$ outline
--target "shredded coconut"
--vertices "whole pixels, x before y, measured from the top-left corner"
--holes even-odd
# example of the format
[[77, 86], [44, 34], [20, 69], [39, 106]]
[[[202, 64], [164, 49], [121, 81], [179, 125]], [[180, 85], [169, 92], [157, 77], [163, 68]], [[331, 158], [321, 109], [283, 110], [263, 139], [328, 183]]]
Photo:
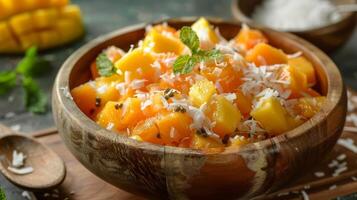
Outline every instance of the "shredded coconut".
[[277, 29], [286, 31], [287, 30], [291, 31], [292, 30], [306, 30], [321, 27], [339, 21], [342, 17], [340, 13], [336, 12], [336, 8], [330, 1], [322, 0], [298, 0], [300, 1], [292, 0], [265, 0], [254, 12], [252, 18], [256, 21], [260, 23]]
[[29, 166], [29, 167], [18, 168], [10, 167], [10, 165], [7, 169], [11, 172], [15, 174], [22, 175], [24, 175], [32, 173], [34, 170], [33, 168]]
[[307, 193], [303, 190], [302, 189], [301, 193], [304, 200], [309, 200], [309, 197]]
[[326, 176], [325, 175], [325, 173], [323, 172], [315, 172], [314, 175], [319, 178]]
[[355, 144], [354, 146], [354, 141], [350, 138], [345, 138], [347, 139], [341, 138], [339, 140], [338, 138], [337, 144], [338, 144], [346, 148], [355, 153], [357, 153], [357, 147]]

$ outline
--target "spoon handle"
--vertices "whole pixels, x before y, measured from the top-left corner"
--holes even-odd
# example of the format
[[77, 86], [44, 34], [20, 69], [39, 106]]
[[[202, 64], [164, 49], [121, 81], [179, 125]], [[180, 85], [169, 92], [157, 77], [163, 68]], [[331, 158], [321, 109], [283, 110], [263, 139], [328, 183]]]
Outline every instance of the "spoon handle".
[[0, 124], [0, 137], [8, 135], [11, 135], [15, 133], [16, 132], [2, 124]]

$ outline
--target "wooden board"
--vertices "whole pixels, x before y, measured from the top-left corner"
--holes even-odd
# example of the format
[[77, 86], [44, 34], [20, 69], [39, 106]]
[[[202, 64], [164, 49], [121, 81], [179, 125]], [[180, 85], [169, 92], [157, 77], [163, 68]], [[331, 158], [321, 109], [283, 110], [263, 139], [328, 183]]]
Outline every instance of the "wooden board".
[[[351, 194], [357, 192], [357, 181], [352, 177], [357, 177], [357, 155], [351, 151], [340, 145], [336, 145], [332, 152], [320, 163], [317, 163], [315, 168], [309, 172], [302, 172], [302, 175], [293, 182], [289, 184], [285, 188], [273, 193], [256, 198], [259, 199], [303, 199], [301, 191], [305, 191], [309, 196], [309, 200], [319, 200], [332, 199], [337, 197]], [[38, 199], [73, 199], [77, 200], [98, 199], [104, 200], [108, 199], [137, 200], [141, 200], [142, 198], [118, 189], [103, 181], [90, 172], [79, 163], [71, 153], [67, 150], [55, 129], [48, 129], [31, 134], [40, 141], [48, 145], [64, 159], [67, 169], [67, 176], [63, 184], [59, 188], [49, 191], [34, 192]], [[346, 158], [338, 162], [347, 162], [348, 170], [342, 173], [338, 176], [332, 176], [334, 169], [329, 168], [328, 165], [332, 160], [336, 160], [341, 154], [345, 154]], [[342, 138], [352, 138], [355, 144], [357, 143], [357, 133], [344, 131]], [[315, 172], [324, 172], [325, 176], [320, 178], [316, 177]], [[347, 122], [346, 126], [353, 126], [352, 122]], [[357, 114], [357, 110], [353, 111]]]

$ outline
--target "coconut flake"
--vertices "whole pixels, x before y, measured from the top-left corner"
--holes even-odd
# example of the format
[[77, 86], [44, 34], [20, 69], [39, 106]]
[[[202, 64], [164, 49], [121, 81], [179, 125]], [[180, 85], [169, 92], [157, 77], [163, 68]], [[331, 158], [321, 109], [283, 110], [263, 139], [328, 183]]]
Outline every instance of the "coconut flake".
[[15, 150], [14, 149], [12, 156], [12, 164], [11, 162], [12, 167], [19, 168], [23, 166], [24, 166], [24, 162], [26, 158], [26, 157], [22, 152], [18, 152]]
[[69, 93], [69, 89], [67, 85], [66, 87], [60, 87], [60, 91], [61, 90], [63, 95], [67, 98], [73, 100], [73, 98], [70, 92]]
[[337, 144], [338, 144], [342, 146], [355, 153], [357, 153], [357, 147], [355, 144], [354, 146], [354, 141], [352, 139], [348, 138], [344, 139], [345, 138], [340, 138], [339, 140], [338, 138]]
[[325, 175], [325, 173], [323, 172], [315, 172], [314, 175], [319, 178], [326, 176]]
[[34, 170], [31, 166], [20, 168], [16, 168], [8, 166], [10, 167], [6, 168], [11, 172], [18, 175], [24, 175], [32, 173]]
[[235, 99], [236, 101], [237, 97], [235, 93], [225, 93], [223, 94], [222, 94], [226, 99], [232, 103], [234, 102]]
[[115, 126], [114, 123], [110, 122], [110, 124], [109, 122], [106, 128], [108, 130], [112, 130], [114, 127]]
[[288, 59], [291, 59], [299, 57], [303, 54], [301, 51], [298, 51], [298, 52], [291, 54], [289, 54], [287, 55]]
[[28, 200], [32, 200], [32, 198], [29, 192], [28, 191], [24, 191], [21, 193], [22, 197], [26, 198]]
[[147, 82], [147, 80], [141, 79], [135, 79], [130, 83], [130, 87], [133, 89], [139, 89], [145, 86], [145, 82]]
[[303, 190], [301, 192], [303, 199], [304, 200], [309, 200], [309, 197], [307, 193]]
[[109, 86], [105, 84], [103, 85], [102, 85], [96, 89], [96, 92], [99, 94], [103, 94], [107, 91], [108, 87]]
[[116, 84], [115, 88], [119, 91], [120, 95], [123, 95], [121, 96], [125, 95], [126, 91], [125, 83], [120, 83]]

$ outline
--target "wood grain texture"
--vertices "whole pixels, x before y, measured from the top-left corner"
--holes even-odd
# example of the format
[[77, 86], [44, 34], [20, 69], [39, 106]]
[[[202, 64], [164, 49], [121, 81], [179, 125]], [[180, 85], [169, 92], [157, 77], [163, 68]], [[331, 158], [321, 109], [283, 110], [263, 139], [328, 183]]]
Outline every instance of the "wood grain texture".
[[[317, 46], [326, 52], [334, 52], [347, 42], [353, 32], [355, 28], [356, 22], [356, 14], [352, 13], [344, 13], [341, 21], [321, 28], [316, 28], [311, 30], [301, 31], [291, 31], [291, 32], [304, 38]], [[233, 15], [238, 21], [251, 25], [251, 24], [257, 26], [259, 23], [251, 19], [251, 16], [254, 11], [255, 7], [261, 4], [262, 0], [232, 0], [231, 10]], [[350, 4], [356, 4], [357, 0], [331, 0], [335, 5]], [[258, 25], [262, 27], [265, 25], [261, 24]]]
[[[271, 139], [237, 148], [230, 148], [214, 149], [207, 151], [160, 146], [143, 142], [139, 142], [107, 130], [100, 127], [84, 115], [64, 91], [86, 82], [89, 78], [89, 64], [106, 46], [115, 45], [126, 50], [131, 45], [144, 37], [145, 25], [137, 25], [122, 29], [96, 39], [81, 48], [64, 63], [57, 77], [53, 92], [53, 102], [54, 118], [60, 134], [64, 142], [76, 158], [88, 169], [99, 177], [117, 187], [136, 194], [153, 198], [192, 199], [202, 198], [207, 199], [218, 199], [223, 197], [227, 199], [248, 198], [277, 189], [293, 177], [307, 170], [331, 150], [341, 133], [345, 121], [346, 107], [346, 92], [339, 71], [332, 61], [323, 53], [312, 45], [297, 37], [289, 34], [276, 32], [268, 29], [262, 29], [271, 43], [289, 53], [300, 51], [313, 63], [318, 75], [319, 89], [328, 98], [328, 102], [322, 107], [321, 111], [308, 121], [295, 129]], [[232, 38], [237, 34], [241, 24], [211, 19], [213, 25], [218, 26], [224, 38]], [[187, 19], [170, 20], [168, 24], [177, 28], [191, 24], [195, 19]]]

